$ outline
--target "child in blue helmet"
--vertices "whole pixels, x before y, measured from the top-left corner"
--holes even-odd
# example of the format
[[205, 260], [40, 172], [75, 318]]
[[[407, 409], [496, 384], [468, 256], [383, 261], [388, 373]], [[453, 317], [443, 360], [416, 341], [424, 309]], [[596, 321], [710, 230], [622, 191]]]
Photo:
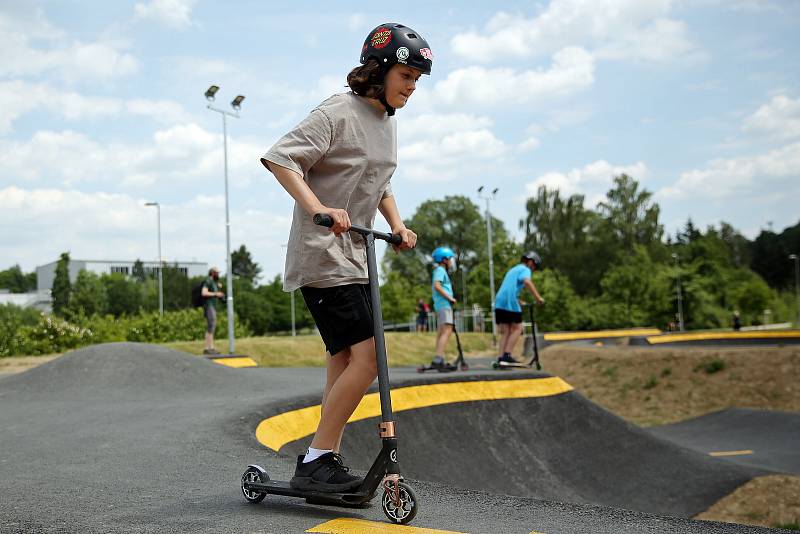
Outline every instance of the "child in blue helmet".
[[519, 299], [519, 294], [524, 286], [541, 305], [544, 301], [532, 281], [532, 272], [539, 269], [541, 265], [541, 259], [536, 252], [530, 251], [522, 255], [520, 263], [510, 269], [505, 276], [495, 299], [495, 321], [503, 335], [499, 344], [500, 354], [497, 362], [515, 362], [511, 353], [522, 332], [522, 310]]
[[435, 356], [430, 364], [433, 368], [446, 369], [446, 363], [444, 357], [445, 348], [454, 327], [454, 321], [453, 306], [457, 301], [453, 296], [452, 284], [448, 272], [455, 260], [455, 253], [448, 247], [437, 247], [432, 254], [433, 260], [436, 265], [432, 273], [432, 295], [438, 324]]

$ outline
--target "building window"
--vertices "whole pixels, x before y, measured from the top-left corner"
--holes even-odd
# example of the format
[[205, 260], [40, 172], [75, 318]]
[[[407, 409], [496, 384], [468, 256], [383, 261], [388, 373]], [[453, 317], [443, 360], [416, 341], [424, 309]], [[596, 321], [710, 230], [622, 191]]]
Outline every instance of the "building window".
[[129, 267], [125, 266], [112, 266], [110, 269], [112, 274], [113, 273], [120, 273], [126, 275], [130, 274], [129, 273]]

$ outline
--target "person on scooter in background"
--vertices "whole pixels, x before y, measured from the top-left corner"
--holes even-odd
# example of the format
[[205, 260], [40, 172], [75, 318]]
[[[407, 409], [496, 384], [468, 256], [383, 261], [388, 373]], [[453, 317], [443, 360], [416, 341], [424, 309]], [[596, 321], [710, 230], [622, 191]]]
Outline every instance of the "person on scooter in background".
[[454, 327], [454, 319], [453, 306], [457, 301], [453, 296], [452, 284], [448, 272], [455, 263], [455, 253], [448, 247], [437, 247], [432, 254], [433, 261], [436, 265], [432, 273], [432, 296], [438, 324], [435, 354], [430, 366], [441, 370], [447, 366], [444, 356], [445, 348]]
[[[395, 250], [413, 249], [416, 245], [417, 235], [403, 224], [389, 181], [397, 165], [395, 110], [407, 105], [421, 74], [430, 74], [433, 56], [428, 44], [417, 32], [400, 24], [386, 22], [369, 32], [361, 51], [360, 64], [346, 76], [351, 92], [335, 95], [322, 102], [296, 127], [277, 141], [261, 160], [295, 201], [287, 251], [283, 289], [288, 292], [299, 288], [319, 330], [327, 351], [327, 379], [322, 399], [321, 418], [307, 453], [298, 457], [295, 473], [289, 484], [295, 489], [328, 492], [346, 492], [358, 487], [363, 480], [349, 473], [339, 454], [342, 435], [346, 423], [378, 374], [364, 240], [347, 232], [352, 223], [372, 228], [376, 211], [380, 211], [393, 233], [402, 236], [402, 243]], [[334, 222], [330, 230], [314, 224], [313, 217], [317, 213], [330, 215]]]
[[499, 328], [502, 335], [499, 345], [500, 354], [497, 361], [512, 363], [516, 361], [511, 354], [515, 345], [523, 331], [522, 318], [522, 310], [519, 298], [523, 285], [540, 305], [544, 302], [532, 280], [532, 273], [541, 268], [541, 258], [536, 252], [530, 251], [522, 255], [520, 263], [510, 269], [506, 274], [495, 298], [495, 321]]

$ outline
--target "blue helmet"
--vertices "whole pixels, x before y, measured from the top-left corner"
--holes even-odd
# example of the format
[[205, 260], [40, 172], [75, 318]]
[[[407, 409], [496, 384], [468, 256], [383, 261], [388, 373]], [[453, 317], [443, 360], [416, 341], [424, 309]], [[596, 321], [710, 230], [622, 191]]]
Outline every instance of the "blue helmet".
[[432, 255], [434, 263], [441, 263], [444, 259], [451, 258], [455, 256], [453, 250], [448, 247], [438, 247], [433, 251]]

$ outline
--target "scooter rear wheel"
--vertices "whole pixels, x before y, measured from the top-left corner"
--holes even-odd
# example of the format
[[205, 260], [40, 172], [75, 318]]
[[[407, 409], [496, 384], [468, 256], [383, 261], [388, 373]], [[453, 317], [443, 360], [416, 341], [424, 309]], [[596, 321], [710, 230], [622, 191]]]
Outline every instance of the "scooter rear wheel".
[[416, 496], [410, 486], [403, 482], [399, 482], [399, 488], [400, 506], [395, 505], [392, 495], [388, 491], [384, 490], [382, 501], [382, 508], [386, 516], [392, 523], [401, 524], [406, 524], [413, 520], [418, 511], [418, 502]]
[[247, 501], [253, 503], [259, 503], [265, 498], [267, 494], [263, 492], [259, 492], [245, 487], [245, 482], [258, 482], [262, 483], [269, 480], [268, 474], [262, 469], [253, 466], [249, 466], [242, 476], [242, 493]]

